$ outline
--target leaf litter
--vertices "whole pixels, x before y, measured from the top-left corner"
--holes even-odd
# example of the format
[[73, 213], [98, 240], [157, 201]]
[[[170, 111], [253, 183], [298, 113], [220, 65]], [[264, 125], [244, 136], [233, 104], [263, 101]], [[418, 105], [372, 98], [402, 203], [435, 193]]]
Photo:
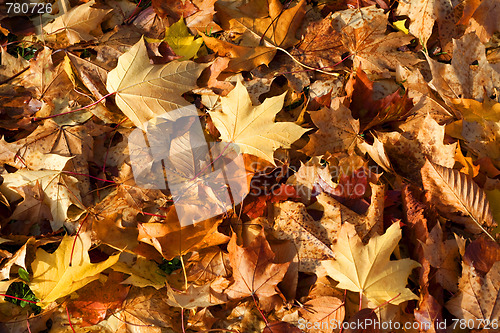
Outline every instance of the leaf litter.
[[[366, 321], [411, 323], [416, 331], [444, 332], [443, 323], [457, 322], [467, 331], [498, 330], [500, 255], [498, 220], [500, 216], [500, 80], [498, 6], [494, 1], [340, 1], [216, 0], [150, 1], [60, 1], [50, 1], [52, 12], [21, 13], [22, 6], [4, 4], [0, 16], [0, 267], [0, 330], [8, 332], [248, 332], [400, 332], [390, 327], [352, 328]], [[186, 223], [186, 216], [197, 223]]]

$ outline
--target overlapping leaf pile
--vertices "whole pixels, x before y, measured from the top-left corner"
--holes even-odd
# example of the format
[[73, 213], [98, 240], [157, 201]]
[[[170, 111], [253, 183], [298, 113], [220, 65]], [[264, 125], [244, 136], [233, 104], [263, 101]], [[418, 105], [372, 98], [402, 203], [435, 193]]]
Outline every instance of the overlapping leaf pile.
[[[151, 2], [62, 0], [51, 2], [53, 13], [21, 14], [8, 4], [0, 5], [0, 39], [2, 46], [0, 73], [0, 283], [0, 332], [434, 332], [497, 331], [500, 324], [500, 253], [499, 240], [500, 201], [500, 7], [497, 1], [401, 1], [155, 0]], [[215, 172], [240, 156], [239, 177]], [[146, 130], [153, 154], [140, 149]], [[197, 142], [224, 142], [204, 151]], [[220, 197], [229, 186], [233, 199], [229, 204]], [[172, 196], [174, 185], [182, 190], [183, 202]], [[386, 325], [359, 328], [368, 320]], [[151, 185], [168, 182], [170, 189]], [[217, 215], [203, 215], [217, 207]], [[182, 112], [198, 110], [189, 117]]]

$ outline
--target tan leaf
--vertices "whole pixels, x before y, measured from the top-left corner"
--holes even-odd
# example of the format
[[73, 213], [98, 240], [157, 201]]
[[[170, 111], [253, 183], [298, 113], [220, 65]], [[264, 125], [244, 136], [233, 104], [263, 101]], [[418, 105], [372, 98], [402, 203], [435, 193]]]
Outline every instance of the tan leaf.
[[70, 44], [75, 44], [81, 41], [87, 41], [96, 40], [95, 36], [98, 36], [102, 34], [100, 25], [108, 13], [112, 12], [112, 9], [99, 9], [91, 7], [95, 4], [95, 1], [93, 0], [73, 8], [64, 14], [58, 17], [51, 23], [42, 28], [49, 34], [65, 31]]
[[[362, 26], [357, 28], [355, 24], [349, 23], [342, 30], [342, 42], [344, 46], [353, 57], [354, 65], [355, 68], [362, 68], [366, 71], [384, 76], [387, 76], [386, 71], [395, 71], [399, 64], [404, 66], [415, 65], [419, 60], [412, 54], [399, 51], [399, 47], [409, 44], [413, 37], [400, 32], [385, 34], [387, 23], [387, 15], [384, 15], [382, 9], [373, 9], [374, 15], [370, 20], [363, 17], [362, 11], [355, 11], [354, 17], [349, 19], [355, 22], [359, 20], [356, 16], [361, 16]], [[331, 23], [335, 26], [335, 22]]]
[[351, 112], [347, 107], [343, 105], [338, 98], [332, 102], [332, 107], [322, 109], [318, 111], [310, 112], [312, 121], [319, 129], [317, 132], [310, 135], [310, 140], [306, 146], [301, 150], [309, 156], [316, 156], [323, 155], [327, 152], [333, 153], [345, 150], [353, 150], [360, 140], [359, 135], [359, 120], [356, 120], [352, 117]]
[[186, 61], [181, 62], [173, 61], [165, 65], [150, 65], [144, 40], [142, 37], [129, 51], [120, 56], [117, 67], [109, 73], [106, 81], [108, 92], [116, 92], [116, 103], [126, 116], [139, 128], [143, 128], [145, 122], [155, 117], [189, 104], [181, 95], [195, 87], [196, 80], [201, 72], [207, 65]]
[[194, 282], [201, 281], [211, 281], [219, 276], [228, 277], [230, 274], [229, 259], [226, 252], [221, 251], [219, 247], [209, 247], [193, 253], [186, 264], [188, 272], [188, 281]]
[[452, 219], [454, 213], [460, 212], [470, 217], [475, 224], [467, 224], [476, 232], [484, 231], [489, 237], [494, 238], [484, 229], [496, 225], [491, 212], [488, 201], [484, 192], [473, 180], [456, 170], [447, 168], [431, 162], [427, 161], [421, 170], [422, 180], [424, 187], [429, 193], [431, 202], [440, 203], [436, 205], [438, 210], [446, 216]]
[[415, 1], [406, 0], [401, 2], [400, 1], [397, 11], [397, 15], [406, 15], [410, 18], [411, 22], [409, 26], [409, 32], [415, 36], [418, 37], [424, 47], [427, 45], [427, 42], [432, 33], [435, 22], [442, 23], [446, 15], [452, 11], [453, 6], [451, 0], [419, 0]]
[[218, 232], [217, 228], [221, 221], [214, 218], [206, 220], [190, 225], [181, 227], [176, 213], [175, 206], [168, 211], [165, 223], [143, 223], [139, 225], [139, 241], [152, 245], [168, 260], [170, 260], [177, 256], [200, 249], [211, 246], [226, 243], [230, 238]]
[[426, 115], [424, 119], [420, 117], [411, 120], [400, 126], [404, 133], [396, 132], [376, 132], [377, 136], [383, 144], [386, 152], [396, 172], [418, 183], [420, 182], [420, 168], [425, 164], [426, 158], [435, 163], [448, 167], [453, 167], [455, 161], [454, 157], [457, 144], [444, 144], [445, 127], [438, 124], [430, 115]]
[[[333, 328], [343, 322], [345, 315], [345, 310], [343, 302], [339, 298], [330, 296], [320, 296], [304, 303], [302, 307], [299, 308], [299, 313], [301, 317], [305, 319], [310, 323], [319, 323], [319, 327], [323, 327], [325, 326]], [[313, 329], [307, 331], [309, 332], [324, 332], [326, 331], [315, 329], [313, 325]]]
[[216, 2], [215, 8], [220, 19], [221, 19], [223, 28], [228, 28], [234, 31], [242, 34], [247, 33], [248, 37], [243, 44], [246, 46], [259, 46], [260, 40], [264, 35], [264, 39], [268, 44], [268, 46], [278, 46], [286, 49], [294, 45], [297, 41], [295, 35], [297, 29], [301, 23], [305, 13], [306, 0], [302, 0], [296, 5], [290, 8], [282, 10], [282, 4], [277, 0], [270, 0], [268, 15], [260, 18], [250, 17], [240, 11], [234, 9], [221, 2]]
[[[453, 99], [462, 98], [474, 99], [482, 102], [485, 92], [487, 96], [491, 96], [495, 94], [495, 87], [500, 86], [500, 64], [490, 64], [486, 58], [485, 47], [474, 33], [468, 33], [461, 38], [453, 41], [453, 52], [451, 64], [446, 64], [427, 58], [432, 72], [432, 79], [429, 85], [438, 91], [443, 98], [451, 98]], [[473, 64], [477, 62], [477, 66]]]
[[491, 324], [497, 321], [500, 316], [500, 295], [498, 286], [500, 285], [500, 261], [497, 261], [491, 268], [485, 277], [478, 273], [473, 267], [463, 264], [462, 273], [459, 286], [460, 291], [446, 304], [446, 308], [456, 317], [461, 320], [465, 320], [469, 329], [478, 329], [483, 328], [486, 324], [490, 324], [488, 328], [491, 328]]
[[452, 292], [456, 292], [457, 288], [459, 272], [458, 258], [459, 256], [457, 243], [455, 239], [449, 239], [447, 240], [443, 239], [443, 233], [440, 225], [438, 222], [430, 233], [426, 243], [422, 245], [424, 255], [431, 265], [437, 269], [435, 276], [437, 282], [446, 289]]
[[228, 66], [224, 71], [232, 72], [249, 71], [261, 65], [268, 65], [274, 57], [276, 53], [276, 49], [262, 46], [252, 47], [237, 45], [211, 37], [207, 37], [204, 33], [202, 36], [206, 45], [220, 56], [225, 57], [229, 57], [230, 59]]

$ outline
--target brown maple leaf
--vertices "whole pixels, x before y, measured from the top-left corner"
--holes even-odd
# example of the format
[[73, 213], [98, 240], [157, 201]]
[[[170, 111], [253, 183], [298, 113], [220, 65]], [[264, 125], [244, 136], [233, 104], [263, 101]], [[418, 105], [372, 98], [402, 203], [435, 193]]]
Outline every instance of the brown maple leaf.
[[260, 298], [272, 297], [278, 293], [277, 284], [281, 282], [287, 271], [289, 263], [278, 264], [274, 263], [275, 255], [271, 249], [264, 235], [264, 230], [262, 230], [249, 245], [245, 247], [236, 245], [236, 234], [233, 234], [228, 246], [229, 257], [233, 273], [234, 283], [225, 291], [230, 298], [241, 298], [254, 295]]

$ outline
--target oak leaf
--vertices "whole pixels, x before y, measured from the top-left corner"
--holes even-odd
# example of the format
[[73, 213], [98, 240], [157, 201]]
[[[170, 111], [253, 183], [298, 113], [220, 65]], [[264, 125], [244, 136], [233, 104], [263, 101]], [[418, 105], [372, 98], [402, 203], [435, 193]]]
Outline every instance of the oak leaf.
[[199, 75], [206, 65], [185, 61], [181, 62], [173, 61], [165, 65], [150, 65], [144, 40], [142, 37], [129, 51], [120, 56], [117, 67], [108, 74], [106, 85], [109, 92], [116, 93], [116, 103], [126, 116], [139, 128], [143, 128], [145, 122], [155, 117], [189, 104], [181, 95], [193, 88]]
[[108, 13], [112, 12], [112, 9], [99, 9], [91, 7], [95, 4], [95, 1], [93, 0], [73, 8], [64, 14], [58, 17], [51, 23], [42, 28], [49, 34], [65, 31], [70, 44], [75, 44], [81, 41], [88, 41], [95, 40], [95, 37], [101, 35], [102, 33], [100, 25]]
[[212, 120], [219, 131], [223, 142], [232, 142], [239, 146], [241, 153], [246, 153], [254, 155], [264, 159], [270, 162], [274, 165], [274, 151], [278, 148], [290, 148], [290, 145], [301, 137], [308, 130], [290, 122], [273, 122], [274, 118], [283, 106], [285, 95], [276, 96], [268, 98], [261, 104], [257, 106], [252, 105], [248, 92], [241, 82], [238, 82], [235, 87], [227, 96], [222, 98], [222, 110], [209, 112]]
[[47, 306], [58, 299], [64, 297], [81, 288], [93, 281], [99, 279], [99, 274], [117, 262], [119, 258], [119, 254], [111, 256], [106, 260], [95, 264], [91, 264], [88, 252], [91, 246], [90, 234], [86, 233], [80, 233], [75, 243], [75, 237], [64, 236], [58, 248], [55, 252], [50, 254], [40, 248], [36, 251], [35, 259], [31, 265], [33, 272], [33, 277], [29, 285], [43, 307]]
[[390, 256], [401, 238], [401, 230], [398, 223], [394, 223], [387, 229], [385, 234], [373, 236], [369, 241], [367, 245], [363, 245], [352, 224], [344, 223], [339, 233], [337, 242], [331, 247], [336, 256], [334, 260], [323, 261], [322, 264], [329, 276], [338, 281], [337, 288], [346, 289], [360, 293], [376, 306], [389, 302], [396, 305], [408, 300], [419, 298], [406, 287], [408, 277], [412, 270], [420, 265], [411, 259], [390, 260]]

